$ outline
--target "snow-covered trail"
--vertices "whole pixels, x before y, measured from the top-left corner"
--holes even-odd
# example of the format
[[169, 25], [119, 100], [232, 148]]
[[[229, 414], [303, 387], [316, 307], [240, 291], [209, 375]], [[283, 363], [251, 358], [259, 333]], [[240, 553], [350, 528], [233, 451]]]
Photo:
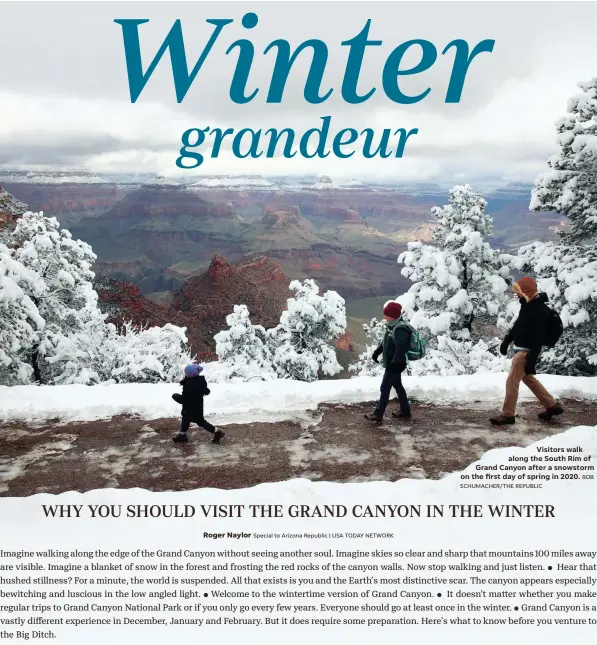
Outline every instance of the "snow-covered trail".
[[[171, 398], [171, 394], [181, 390], [178, 384], [89, 385], [0, 387], [0, 421], [20, 421], [35, 423], [51, 420], [57, 422], [107, 419], [122, 414], [136, 415], [145, 420], [179, 417], [180, 408]], [[229, 384], [210, 384], [212, 394], [205, 399], [206, 414], [220, 425], [292, 420], [324, 403], [355, 404], [378, 399], [380, 378], [354, 378], [350, 379], [319, 381], [309, 383], [286, 380]], [[457, 406], [477, 402], [491, 404], [497, 411], [504, 396], [506, 373], [482, 373], [468, 376], [443, 377], [439, 376], [405, 377], [404, 382], [409, 396], [419, 401], [439, 405]], [[539, 374], [540, 379], [555, 397], [597, 401], [597, 377], [565, 377]], [[532, 393], [521, 385], [521, 400], [532, 400]]]
[[594, 403], [566, 400], [566, 414], [547, 424], [540, 422], [536, 415], [538, 408], [534, 402], [521, 405], [519, 422], [514, 426], [494, 428], [487, 422], [493, 404], [483, 403], [454, 406], [413, 405], [413, 422], [404, 423], [390, 417], [391, 403], [385, 424], [379, 427], [369, 425], [362, 415], [371, 409], [369, 404], [324, 404], [291, 420], [229, 424], [225, 429], [227, 434], [220, 445], [212, 445], [206, 432], [192, 429], [188, 445], [173, 444], [170, 437], [177, 428], [177, 419], [156, 417], [151, 420], [121, 416], [106, 420], [34, 425], [19, 420], [0, 424], [0, 496], [24, 496], [42, 492], [55, 493], [110, 488], [144, 488], [150, 490], [189, 490], [204, 487], [232, 489], [297, 478], [319, 481], [351, 482], [413, 478], [438, 479], [444, 474], [464, 469], [492, 448], [527, 445], [575, 426], [597, 426]]

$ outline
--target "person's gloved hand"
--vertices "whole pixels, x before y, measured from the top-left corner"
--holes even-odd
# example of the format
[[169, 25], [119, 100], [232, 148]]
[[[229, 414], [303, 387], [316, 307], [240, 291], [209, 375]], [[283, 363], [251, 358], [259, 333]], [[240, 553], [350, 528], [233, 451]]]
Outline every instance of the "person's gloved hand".
[[509, 344], [505, 341], [501, 343], [500, 349], [500, 353], [504, 356], [506, 356], [508, 352], [508, 348]]
[[525, 374], [528, 375], [535, 375], [536, 373], [536, 366], [534, 361], [530, 361], [527, 359], [525, 366]]
[[392, 362], [389, 367], [390, 370], [396, 372], [401, 372], [405, 370], [406, 368], [406, 358], [404, 355], [399, 358], [393, 361]]
[[381, 348], [377, 348], [374, 352], [372, 356], [372, 360], [376, 363], [378, 362], [379, 357], [382, 352]]

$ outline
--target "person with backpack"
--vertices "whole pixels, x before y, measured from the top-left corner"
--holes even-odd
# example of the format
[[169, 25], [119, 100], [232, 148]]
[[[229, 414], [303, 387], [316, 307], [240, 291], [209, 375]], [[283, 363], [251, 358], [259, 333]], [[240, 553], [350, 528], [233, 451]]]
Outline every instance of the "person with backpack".
[[527, 386], [546, 409], [538, 414], [540, 419], [550, 421], [554, 416], [563, 414], [564, 410], [539, 381], [536, 377], [536, 365], [543, 346], [552, 347], [556, 343], [563, 330], [562, 324], [558, 314], [547, 306], [548, 298], [546, 294], [538, 292], [537, 284], [534, 278], [525, 275], [513, 285], [513, 291], [518, 296], [521, 306], [519, 315], [513, 326], [506, 336], [500, 348], [501, 354], [505, 356], [511, 343], [514, 343], [514, 355], [506, 383], [506, 393], [501, 415], [489, 419], [493, 425], [507, 425], [515, 423], [517, 401], [521, 381]]
[[392, 416], [401, 419], [411, 419], [411, 409], [405, 389], [402, 382], [402, 374], [407, 368], [407, 353], [410, 347], [413, 330], [406, 322], [401, 319], [402, 307], [399, 303], [391, 301], [386, 304], [383, 310], [384, 317], [387, 323], [387, 327], [382, 344], [374, 352], [372, 358], [377, 363], [381, 354], [385, 370], [380, 389], [380, 400], [372, 413], [364, 415], [366, 419], [379, 424], [383, 419], [392, 388], [396, 390], [400, 405], [400, 412], [393, 411]]
[[204, 417], [204, 396], [211, 394], [205, 378], [201, 373], [204, 368], [196, 363], [185, 366], [183, 381], [179, 382], [182, 386], [182, 394], [175, 393], [171, 396], [177, 403], [182, 404], [180, 431], [173, 436], [173, 442], [178, 443], [188, 443], [188, 437], [187, 433], [191, 423], [194, 423], [213, 435], [212, 443], [218, 443], [225, 433], [211, 425]]

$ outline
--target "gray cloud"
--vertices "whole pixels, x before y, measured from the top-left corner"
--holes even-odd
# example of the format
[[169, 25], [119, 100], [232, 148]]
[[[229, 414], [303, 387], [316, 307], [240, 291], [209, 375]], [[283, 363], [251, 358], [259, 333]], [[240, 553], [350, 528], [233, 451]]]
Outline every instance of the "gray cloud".
[[[3, 2], [0, 60], [4, 61], [0, 90], [16, 96], [13, 109], [0, 123], [0, 164], [65, 163], [69, 159], [110, 164], [121, 154], [147, 152], [148, 165], [173, 165], [181, 132], [188, 127], [292, 127], [302, 131], [319, 124], [319, 117], [331, 113], [335, 127], [420, 127], [420, 133], [405, 159], [400, 160], [401, 170], [412, 161], [414, 171], [424, 157], [437, 168], [439, 159], [459, 159], [473, 171], [480, 156], [499, 173], [512, 170], [508, 164], [542, 162], [554, 142], [553, 120], [563, 113], [575, 81], [596, 74], [597, 40], [594, 36], [597, 13], [596, 3], [471, 2], [365, 3], [313, 2], [255, 3], [249, 7], [260, 16], [259, 26], [248, 32], [239, 23], [249, 5], [245, 3], [193, 3]], [[212, 31], [205, 18], [233, 18], [235, 22], [225, 28], [183, 104], [176, 104], [168, 56], [163, 59], [136, 105], [130, 106], [120, 27], [112, 21], [116, 18], [150, 18], [140, 31], [145, 67], [176, 18], [181, 18], [190, 65], [195, 61]], [[264, 104], [275, 57], [260, 53], [275, 38], [286, 38], [293, 48], [310, 37], [326, 41], [330, 53], [322, 88], [335, 88], [331, 99], [320, 105], [308, 105], [301, 96], [311, 55], [302, 53], [291, 73], [282, 105]], [[432, 68], [416, 78], [401, 79], [401, 88], [414, 94], [431, 86], [432, 92], [422, 103], [399, 107], [386, 98], [380, 82], [385, 57], [401, 42], [415, 38], [427, 38], [438, 48], [438, 60]], [[358, 87], [363, 91], [378, 87], [373, 99], [355, 107], [342, 102], [340, 90], [348, 50], [339, 43], [358, 34], [369, 17], [372, 22], [370, 38], [384, 41], [381, 47], [368, 48]], [[471, 46], [488, 37], [497, 40], [493, 54], [482, 54], [471, 64], [460, 105], [444, 104], [454, 54], [441, 56], [442, 49], [454, 38], [466, 38]], [[251, 37], [257, 51], [249, 79], [249, 89], [261, 88], [253, 102], [237, 106], [227, 97], [238, 54], [224, 55], [229, 45], [240, 37]], [[49, 96], [69, 109], [51, 106], [27, 116], [30, 102], [48, 103]], [[76, 115], [75, 105], [83, 111], [103, 106], [94, 121]], [[338, 172], [359, 173], [355, 163], [337, 162]], [[416, 52], [404, 64], [418, 62]], [[288, 164], [289, 173], [300, 164]]]

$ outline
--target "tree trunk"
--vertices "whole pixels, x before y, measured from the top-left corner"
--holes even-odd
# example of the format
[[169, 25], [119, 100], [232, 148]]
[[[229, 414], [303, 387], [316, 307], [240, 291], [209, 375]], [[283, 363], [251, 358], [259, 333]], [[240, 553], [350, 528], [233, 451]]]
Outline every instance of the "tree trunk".
[[42, 378], [39, 366], [39, 354], [38, 347], [36, 347], [33, 352], [31, 358], [32, 365], [34, 373], [34, 379], [37, 384], [42, 384]]

